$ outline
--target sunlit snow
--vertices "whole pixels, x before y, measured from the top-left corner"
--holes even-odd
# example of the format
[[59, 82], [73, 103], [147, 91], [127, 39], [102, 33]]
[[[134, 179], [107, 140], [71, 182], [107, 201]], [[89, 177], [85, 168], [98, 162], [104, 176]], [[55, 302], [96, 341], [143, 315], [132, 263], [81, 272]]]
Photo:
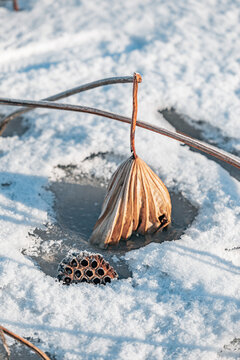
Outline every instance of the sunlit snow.
[[[104, 287], [82, 284], [65, 287], [43, 272], [23, 249], [34, 252], [37, 247], [29, 233], [54, 222], [54, 196], [47, 188], [50, 182], [60, 179], [56, 166], [74, 164], [84, 173], [108, 180], [118, 164], [106, 160], [82, 161], [92, 154], [103, 152], [113, 153], [124, 159], [129, 156], [129, 125], [85, 114], [46, 110], [34, 110], [26, 115], [29, 129], [21, 136], [1, 137], [0, 142], [0, 324], [22, 336], [40, 340], [36, 345], [58, 360], [93, 359], [163, 360], [236, 359], [240, 358], [240, 346], [232, 346], [231, 342], [240, 336], [240, 183], [217, 163], [173, 140], [140, 128], [136, 130], [136, 151], [161, 177], [167, 186], [179, 192], [199, 210], [193, 223], [178, 240], [161, 243], [153, 243], [123, 255], [132, 272], [132, 277], [116, 281]], [[194, 121], [200, 120], [219, 129], [220, 133], [230, 139], [228, 151], [240, 154], [240, 4], [235, 0], [167, 1], [45, 0], [19, 0], [20, 12], [12, 11], [12, 1], [0, 1], [0, 97], [31, 99], [41, 99], [72, 87], [102, 78], [141, 73], [143, 81], [139, 86], [139, 105], [138, 118], [156, 125], [173, 129], [157, 110], [174, 107], [178, 113], [186, 115]], [[132, 105], [132, 84], [119, 84], [85, 92], [62, 101], [99, 108], [131, 117]], [[0, 114], [8, 114], [16, 108], [0, 106]]]

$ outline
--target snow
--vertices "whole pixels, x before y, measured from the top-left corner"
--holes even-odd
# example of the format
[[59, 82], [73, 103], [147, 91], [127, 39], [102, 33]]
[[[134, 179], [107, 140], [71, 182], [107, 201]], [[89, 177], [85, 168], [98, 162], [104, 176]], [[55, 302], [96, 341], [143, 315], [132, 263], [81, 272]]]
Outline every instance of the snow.
[[[0, 185], [0, 190], [0, 324], [22, 336], [42, 339], [38, 346], [61, 359], [179, 359], [237, 359], [239, 351], [228, 351], [226, 345], [240, 336], [240, 290], [239, 286], [240, 264], [239, 250], [225, 251], [240, 246], [240, 184], [216, 163], [172, 140], [139, 128], [136, 131], [136, 151], [161, 177], [168, 187], [174, 187], [200, 209], [197, 218], [178, 241], [153, 244], [124, 255], [133, 273], [133, 278], [119, 280], [105, 287], [95, 287], [84, 284], [65, 287], [43, 273], [31, 259], [22, 253], [22, 249], [35, 247], [28, 233], [48, 222], [54, 222], [53, 197], [46, 187], [50, 180], [56, 179], [55, 166], [60, 165], [76, 164], [86, 172], [108, 179], [118, 164], [105, 161], [81, 161], [93, 153], [112, 151], [123, 158], [129, 157], [129, 125], [88, 115], [47, 110], [36, 110], [28, 114], [30, 129], [22, 136], [0, 138]], [[130, 2], [73, 0], [18, 0], [22, 11], [13, 13], [10, 2], [0, 4], [0, 97], [40, 99], [78, 85], [107, 77], [129, 75], [136, 71], [141, 73], [143, 81], [139, 86], [139, 119], [161, 126], [172, 128], [157, 111], [162, 108], [174, 106], [178, 112], [216, 127], [223, 135], [232, 138], [232, 149], [240, 151], [239, 92], [240, 5], [235, 0], [194, 2], [135, 0]], [[132, 103], [132, 88], [130, 83], [95, 89], [61, 101], [90, 106], [130, 116]], [[9, 113], [14, 108], [1, 106], [0, 113]]]

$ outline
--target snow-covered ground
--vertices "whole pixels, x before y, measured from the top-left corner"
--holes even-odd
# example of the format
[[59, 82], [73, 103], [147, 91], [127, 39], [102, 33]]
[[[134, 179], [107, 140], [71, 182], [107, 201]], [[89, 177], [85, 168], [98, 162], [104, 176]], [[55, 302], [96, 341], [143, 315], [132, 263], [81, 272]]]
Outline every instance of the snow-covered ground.
[[[45, 187], [55, 176], [54, 167], [59, 164], [76, 164], [85, 171], [108, 178], [114, 169], [107, 161], [81, 162], [92, 153], [111, 151], [121, 156], [129, 156], [129, 125], [89, 115], [47, 110], [37, 110], [27, 114], [31, 128], [22, 136], [4, 137], [0, 141], [0, 324], [23, 336], [42, 339], [39, 347], [61, 359], [179, 359], [240, 359], [240, 350], [229, 345], [234, 338], [240, 338], [240, 250], [225, 251], [240, 246], [240, 183], [219, 165], [200, 154], [192, 152], [175, 141], [138, 128], [136, 132], [136, 148], [138, 153], [163, 179], [168, 187], [174, 187], [199, 209], [197, 218], [178, 241], [155, 244], [127, 253], [125, 258], [132, 270], [134, 277], [117, 281], [105, 287], [96, 287], [83, 284], [65, 287], [43, 273], [30, 258], [22, 254], [22, 249], [31, 249], [33, 240], [28, 233], [48, 222], [54, 222], [53, 199]], [[217, 127], [222, 134], [233, 139], [232, 150], [240, 152], [240, 3], [233, 0], [171, 1], [144, 1], [32, 0], [18, 1], [22, 11], [13, 13], [11, 2], [0, 2], [0, 97], [39, 99], [84, 83], [112, 76], [130, 75], [135, 71], [142, 73], [143, 81], [139, 86], [139, 119], [162, 126], [172, 128], [157, 110], [174, 106], [178, 112]], [[64, 102], [91, 106], [130, 116], [132, 103], [132, 85], [126, 84], [101, 88], [76, 95]], [[0, 112], [7, 114], [14, 108], [0, 106]]]

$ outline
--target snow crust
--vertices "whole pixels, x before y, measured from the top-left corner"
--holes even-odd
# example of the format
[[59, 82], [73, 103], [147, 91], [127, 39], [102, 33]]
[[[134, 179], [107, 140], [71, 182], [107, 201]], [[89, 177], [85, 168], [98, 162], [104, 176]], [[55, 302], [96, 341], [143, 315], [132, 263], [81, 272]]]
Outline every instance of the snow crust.
[[[45, 187], [55, 176], [54, 168], [59, 164], [76, 164], [88, 172], [108, 179], [116, 166], [103, 161], [80, 162], [93, 153], [111, 151], [123, 157], [129, 157], [129, 125], [89, 115], [46, 110], [36, 110], [28, 114], [30, 129], [22, 136], [0, 138], [0, 323], [20, 335], [41, 339], [41, 349], [55, 355], [57, 359], [190, 359], [236, 359], [240, 353], [223, 350], [224, 346], [240, 336], [240, 250], [225, 251], [240, 246], [240, 184], [216, 163], [170, 139], [140, 129], [136, 129], [136, 151], [162, 178], [167, 186], [174, 187], [199, 208], [199, 213], [194, 223], [178, 241], [149, 245], [141, 249], [127, 253], [125, 257], [134, 274], [132, 278], [117, 281], [105, 287], [95, 287], [84, 284], [65, 287], [43, 273], [32, 260], [22, 253], [22, 249], [31, 248], [33, 240], [28, 234], [36, 227], [54, 221], [52, 210], [53, 198]], [[139, 119], [161, 126], [170, 127], [156, 110], [174, 106], [178, 111], [196, 120], [202, 120], [219, 128], [224, 135], [234, 138], [235, 149], [240, 149], [240, 125], [239, 86], [240, 4], [233, 0], [219, 1], [131, 1], [127, 2], [98, 0], [94, 2], [83, 0], [25, 0], [19, 1], [22, 12], [12, 12], [10, 4], [0, 6], [0, 97], [39, 99], [84, 83], [107, 77], [129, 75], [136, 71], [141, 73], [143, 81], [139, 88]], [[95, 89], [63, 101], [95, 107], [130, 116], [132, 103], [132, 88], [130, 84]], [[9, 113], [13, 108], [0, 106], [0, 113]]]

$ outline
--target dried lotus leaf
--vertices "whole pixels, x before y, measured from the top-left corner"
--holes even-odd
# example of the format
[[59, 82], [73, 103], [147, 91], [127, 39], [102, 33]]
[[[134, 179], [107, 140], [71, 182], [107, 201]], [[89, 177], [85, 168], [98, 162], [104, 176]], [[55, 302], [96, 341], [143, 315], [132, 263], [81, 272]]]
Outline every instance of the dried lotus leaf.
[[103, 248], [110, 244], [117, 244], [120, 240], [129, 238], [133, 232], [137, 232], [141, 234], [152, 233], [168, 225], [171, 221], [171, 203], [170, 196], [167, 189], [163, 183], [144, 161], [138, 157], [134, 158], [132, 156], [122, 163], [113, 175], [110, 181], [99, 218], [95, 226], [90, 239], [91, 243], [98, 245]]
[[163, 183], [144, 161], [137, 156], [135, 148], [135, 132], [137, 117], [137, 97], [138, 85], [142, 80], [140, 75], [135, 72], [133, 86], [133, 108], [130, 138], [132, 156], [120, 165], [111, 178], [103, 204], [101, 213], [92, 233], [90, 240], [91, 243], [98, 245], [103, 248], [110, 244], [117, 244], [120, 240], [129, 238], [134, 231], [142, 234], [152, 233], [168, 225], [171, 221], [171, 203], [170, 196], [167, 189]]

